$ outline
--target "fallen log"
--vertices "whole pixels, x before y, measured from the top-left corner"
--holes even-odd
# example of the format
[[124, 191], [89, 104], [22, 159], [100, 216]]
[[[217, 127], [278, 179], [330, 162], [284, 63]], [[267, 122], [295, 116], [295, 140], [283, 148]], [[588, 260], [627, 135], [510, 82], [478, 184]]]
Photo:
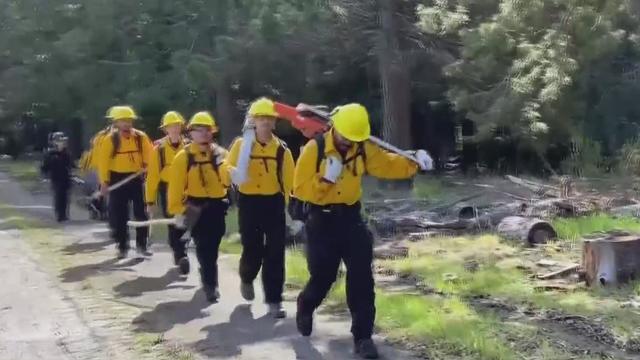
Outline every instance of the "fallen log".
[[528, 180], [523, 179], [510, 175], [506, 175], [507, 179], [515, 184], [519, 185], [526, 188], [530, 190], [539, 196], [552, 197], [561, 197], [561, 192], [559, 188], [553, 186], [542, 184]]
[[636, 235], [616, 236], [618, 235], [607, 235], [603, 237], [591, 239], [585, 239], [583, 243], [583, 266], [585, 273], [585, 281], [588, 286], [601, 286], [621, 284], [640, 279], [640, 237]]
[[640, 204], [636, 204], [632, 205], [624, 206], [614, 208], [609, 211], [612, 215], [622, 217], [633, 217], [640, 218]]
[[529, 218], [517, 216], [511, 216], [503, 219], [497, 227], [497, 231], [499, 235], [507, 239], [517, 240], [529, 245], [545, 243], [549, 240], [557, 238], [557, 234], [551, 224], [543, 220], [535, 218]]
[[538, 275], [537, 278], [541, 280], [548, 280], [566, 276], [576, 273], [580, 270], [581, 266], [578, 264], [573, 264], [571, 265], [566, 267], [562, 269], [552, 272], [546, 274]]

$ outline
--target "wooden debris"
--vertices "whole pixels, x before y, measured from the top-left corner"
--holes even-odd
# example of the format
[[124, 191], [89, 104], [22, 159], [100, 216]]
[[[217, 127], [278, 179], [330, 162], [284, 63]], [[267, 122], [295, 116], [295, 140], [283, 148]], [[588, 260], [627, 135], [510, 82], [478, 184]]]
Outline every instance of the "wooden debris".
[[557, 234], [551, 224], [543, 220], [535, 218], [528, 218], [516, 216], [511, 216], [503, 219], [498, 226], [497, 229], [498, 234], [505, 238], [517, 240], [522, 242], [528, 245], [545, 243], [549, 240], [557, 238]]
[[568, 284], [564, 282], [545, 281], [541, 281], [534, 285], [534, 290], [539, 291], [555, 291], [568, 292], [576, 290], [577, 286], [574, 284]]
[[588, 286], [604, 286], [622, 284], [635, 280], [640, 279], [640, 236], [622, 236], [608, 235], [604, 237], [596, 239], [585, 239], [583, 245], [583, 267], [585, 271], [585, 280]]
[[522, 179], [511, 175], [507, 175], [506, 178], [510, 181], [516, 184], [526, 188], [532, 191], [537, 195], [543, 197], [553, 197], [558, 198], [561, 196], [561, 192], [559, 188], [553, 186], [542, 184], [528, 180]]
[[566, 276], [576, 273], [582, 268], [579, 264], [572, 264], [562, 269], [549, 273], [541, 275], [538, 275], [537, 278], [543, 280], [548, 280]]
[[559, 265], [560, 264], [556, 261], [545, 259], [543, 259], [539, 261], [535, 264], [541, 267], [551, 267]]
[[409, 252], [408, 246], [395, 245], [384, 246], [378, 247], [374, 249], [374, 258], [379, 259], [393, 259], [404, 258], [408, 256]]

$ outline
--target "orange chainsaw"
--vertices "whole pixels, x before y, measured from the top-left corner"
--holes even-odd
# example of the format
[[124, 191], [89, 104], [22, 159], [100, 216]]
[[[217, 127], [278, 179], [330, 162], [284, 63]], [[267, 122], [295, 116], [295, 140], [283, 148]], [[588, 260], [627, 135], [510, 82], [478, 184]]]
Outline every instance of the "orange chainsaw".
[[[319, 107], [301, 103], [295, 107], [279, 102], [275, 102], [275, 109], [282, 119], [289, 121], [293, 127], [300, 131], [306, 138], [312, 138], [329, 130], [331, 124], [330, 113], [323, 110]], [[369, 140], [381, 147], [404, 157], [417, 163], [416, 157], [411, 153], [386, 142], [374, 136], [370, 136]]]

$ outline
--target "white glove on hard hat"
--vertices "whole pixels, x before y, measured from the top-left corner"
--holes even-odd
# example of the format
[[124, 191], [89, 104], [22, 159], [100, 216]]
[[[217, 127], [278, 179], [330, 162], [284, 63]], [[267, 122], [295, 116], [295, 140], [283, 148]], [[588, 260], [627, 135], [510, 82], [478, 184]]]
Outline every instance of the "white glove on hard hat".
[[327, 157], [327, 159], [325, 168], [325, 172], [323, 178], [328, 181], [332, 183], [336, 183], [337, 179], [341, 175], [343, 166], [341, 160], [333, 156]]
[[242, 128], [243, 132], [246, 132], [248, 130], [254, 130], [256, 126], [255, 123], [255, 121], [250, 117], [246, 117]]
[[418, 165], [422, 171], [428, 171], [433, 169], [433, 161], [429, 154], [424, 150], [420, 150], [416, 151], [415, 156], [417, 160]]

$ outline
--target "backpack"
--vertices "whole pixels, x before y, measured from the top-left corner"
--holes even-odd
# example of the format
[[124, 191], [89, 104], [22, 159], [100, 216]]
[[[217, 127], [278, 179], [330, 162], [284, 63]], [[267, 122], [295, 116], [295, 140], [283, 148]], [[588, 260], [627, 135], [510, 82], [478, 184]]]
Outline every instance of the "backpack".
[[[291, 196], [287, 209], [292, 219], [295, 220], [305, 221], [308, 215], [309, 203]], [[314, 138], [317, 144], [316, 170], [316, 174], [320, 172], [320, 165], [325, 156], [325, 147], [326, 143], [324, 134], [319, 134]], [[352, 157], [345, 159], [344, 164], [348, 164], [349, 162], [354, 161], [360, 156], [366, 164], [366, 153], [364, 147], [364, 142], [360, 142], [357, 146], [356, 152]], [[353, 168], [354, 175], [357, 170], [355, 164]]]
[[[118, 131], [113, 131], [110, 136], [113, 146], [112, 154], [111, 155], [111, 159], [115, 158], [115, 157], [119, 152], [121, 144], [121, 140], [120, 135]], [[137, 131], [133, 130], [133, 134], [136, 145], [136, 151], [132, 151], [142, 154], [142, 137]], [[124, 153], [132, 153], [130, 152], [121, 152]]]
[[[158, 140], [156, 143], [156, 148], [158, 151], [159, 157], [160, 171], [161, 171], [165, 168], [166, 164], [166, 158], [165, 151], [163, 146], [167, 141], [166, 137], [162, 139]], [[183, 139], [182, 142], [185, 148], [189, 143], [186, 139]]]
[[276, 153], [275, 157], [261, 156], [257, 156], [251, 155], [250, 159], [262, 159], [265, 163], [266, 167], [266, 160], [272, 160], [276, 161], [276, 174], [280, 189], [281, 193], [285, 194], [284, 182], [283, 177], [283, 167], [284, 157], [285, 153], [288, 148], [285, 142], [279, 139], [278, 140], [279, 144]]
[[216, 162], [216, 158], [218, 154], [216, 152], [218, 146], [212, 145], [212, 155], [210, 161], [196, 161], [195, 156], [190, 150], [191, 144], [186, 144], [184, 148], [187, 155], [187, 175], [193, 166], [199, 165], [199, 170], [201, 183], [203, 187], [206, 187], [206, 181], [204, 177], [204, 173], [200, 165], [210, 163], [218, 176], [220, 176], [219, 171], [219, 166]]

